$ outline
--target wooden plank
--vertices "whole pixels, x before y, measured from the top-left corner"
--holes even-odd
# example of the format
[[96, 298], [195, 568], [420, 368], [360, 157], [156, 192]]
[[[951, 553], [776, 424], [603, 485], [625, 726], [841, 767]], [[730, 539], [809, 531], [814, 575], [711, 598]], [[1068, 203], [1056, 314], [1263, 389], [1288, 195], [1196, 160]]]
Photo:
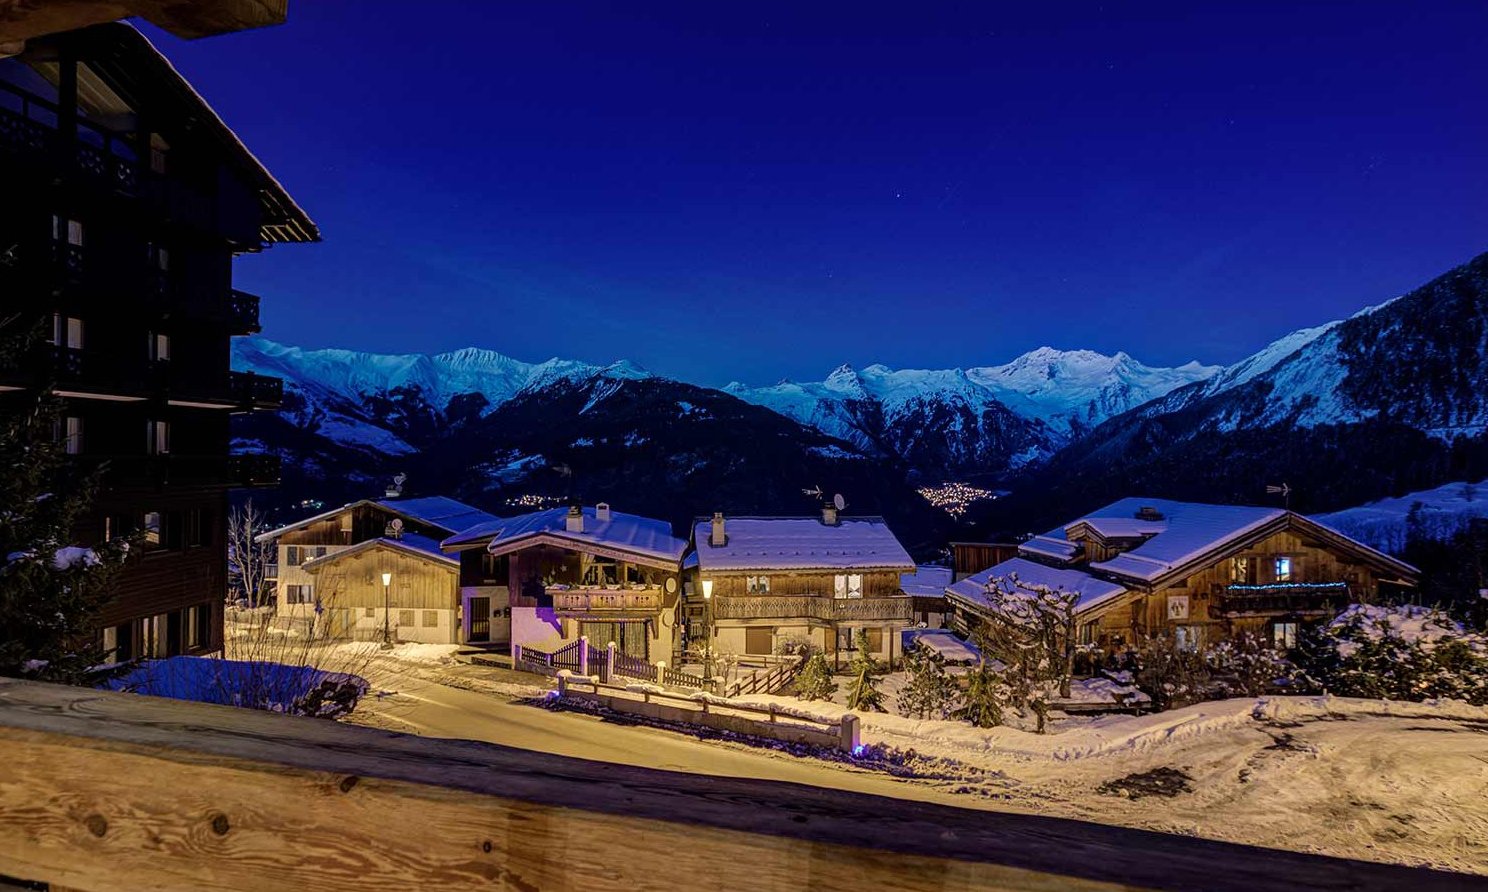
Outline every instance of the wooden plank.
[[241, 889], [364, 890], [369, 888], [706, 889], [738, 884], [765, 889], [1051, 890], [1056, 889], [1460, 889], [1485, 883], [1463, 876], [1285, 852], [1035, 816], [976, 811], [790, 784], [681, 774], [573, 759], [473, 742], [426, 739], [323, 721], [15, 681], [0, 682], [0, 873], [85, 889]]

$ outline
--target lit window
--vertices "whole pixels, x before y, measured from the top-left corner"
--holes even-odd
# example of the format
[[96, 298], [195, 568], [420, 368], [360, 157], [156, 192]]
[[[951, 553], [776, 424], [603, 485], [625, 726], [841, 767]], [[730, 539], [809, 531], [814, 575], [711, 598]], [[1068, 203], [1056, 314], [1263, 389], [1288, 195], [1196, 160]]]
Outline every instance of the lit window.
[[156, 510], [145, 514], [143, 524], [144, 540], [146, 547], [157, 548], [162, 544], [162, 514]]
[[76, 455], [82, 453], [83, 421], [82, 417], [68, 416], [63, 420], [62, 441], [64, 453], [71, 455]]
[[66, 347], [75, 350], [80, 350], [84, 345], [84, 322], [80, 318], [64, 316], [60, 314], [53, 314], [53, 332], [51, 341], [54, 345]]
[[770, 590], [770, 578], [767, 576], [749, 576], [747, 579], [747, 589], [749, 593], [768, 593]]
[[834, 579], [834, 597], [838, 599], [863, 598], [863, 578], [861, 574], [837, 574]]
[[1275, 622], [1272, 628], [1273, 646], [1279, 649], [1288, 650], [1295, 648], [1297, 644], [1298, 626], [1297, 622]]
[[1249, 557], [1234, 557], [1231, 562], [1231, 576], [1232, 582], [1239, 584], [1245, 584], [1253, 582], [1252, 571], [1252, 563]]
[[154, 455], [166, 455], [170, 453], [170, 426], [168, 421], [152, 419], [147, 422], [147, 453]]
[[68, 244], [79, 247], [83, 245], [84, 237], [84, 229], [81, 221], [65, 218], [58, 215], [53, 215], [53, 239], [59, 242], [65, 240]]
[[1275, 581], [1280, 582], [1286, 582], [1291, 581], [1293, 574], [1292, 558], [1283, 556], [1275, 558], [1274, 565], [1275, 577]]
[[171, 357], [171, 340], [169, 335], [165, 333], [154, 332], [149, 335], [148, 347], [149, 351], [149, 359], [157, 361], [168, 361]]

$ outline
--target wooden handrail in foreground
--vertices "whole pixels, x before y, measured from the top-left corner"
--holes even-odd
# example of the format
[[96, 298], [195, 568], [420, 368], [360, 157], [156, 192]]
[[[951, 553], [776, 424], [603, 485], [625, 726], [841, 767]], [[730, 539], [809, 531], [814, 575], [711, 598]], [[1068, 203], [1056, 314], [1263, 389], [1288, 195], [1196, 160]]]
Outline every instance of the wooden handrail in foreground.
[[334, 890], [405, 889], [630, 890], [641, 889], [862, 890], [1319, 889], [1460, 889], [1480, 882], [1465, 876], [1257, 848], [1051, 818], [973, 810], [777, 782], [701, 776], [594, 762], [473, 742], [423, 738], [311, 719], [18, 681], [0, 681], [0, 874], [85, 890]]

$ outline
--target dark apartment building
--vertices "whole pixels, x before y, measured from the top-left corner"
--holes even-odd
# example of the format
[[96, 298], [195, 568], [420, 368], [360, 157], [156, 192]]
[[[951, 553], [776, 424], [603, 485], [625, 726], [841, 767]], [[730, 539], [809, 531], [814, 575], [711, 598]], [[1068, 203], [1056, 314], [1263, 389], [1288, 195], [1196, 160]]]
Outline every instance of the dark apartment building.
[[230, 338], [259, 331], [259, 297], [233, 289], [233, 259], [275, 244], [318, 241], [318, 229], [266, 169], [147, 39], [128, 24], [110, 23], [19, 41], [0, 63], [0, 313], [37, 326], [46, 342], [0, 373], [0, 392], [52, 387], [66, 405], [56, 436], [80, 464], [107, 463], [94, 515], [73, 536], [84, 544], [134, 530], [143, 532], [145, 547], [120, 576], [116, 597], [102, 618], [105, 644], [121, 658], [210, 652], [221, 648], [227, 573], [226, 532], [229, 489], [277, 483], [278, 463], [263, 456], [231, 455], [229, 424], [233, 413], [276, 408], [282, 393], [280, 380], [230, 371]]

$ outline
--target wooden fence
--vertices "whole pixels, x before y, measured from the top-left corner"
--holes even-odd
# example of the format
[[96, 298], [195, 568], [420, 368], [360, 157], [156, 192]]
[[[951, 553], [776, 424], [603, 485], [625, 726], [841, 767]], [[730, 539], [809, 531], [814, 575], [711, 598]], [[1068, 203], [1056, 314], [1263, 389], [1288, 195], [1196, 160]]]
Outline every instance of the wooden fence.
[[720, 702], [722, 698], [678, 694], [644, 688], [637, 690], [600, 683], [591, 678], [560, 673], [558, 677], [558, 696], [593, 702], [615, 712], [668, 722], [695, 725], [791, 743], [800, 743], [852, 752], [858, 751], [860, 741], [859, 718], [851, 713], [844, 714], [838, 722], [830, 722], [782, 710], [773, 704], [762, 706], [753, 704]]
[[727, 686], [723, 692], [724, 697], [734, 697], [742, 694], [765, 693], [774, 693], [785, 687], [794, 677], [802, 664], [801, 658], [797, 657], [785, 661], [777, 662], [766, 669], [756, 669], [746, 677], [741, 678]]
[[1260, 848], [1054, 818], [961, 808], [795, 784], [660, 771], [473, 742], [424, 738], [314, 719], [0, 679], [0, 875], [80, 890], [364, 892], [369, 889], [516, 890], [695, 890], [735, 886], [789, 892], [1060, 890], [1398, 890], [1422, 892], [1483, 887], [1481, 878]]

